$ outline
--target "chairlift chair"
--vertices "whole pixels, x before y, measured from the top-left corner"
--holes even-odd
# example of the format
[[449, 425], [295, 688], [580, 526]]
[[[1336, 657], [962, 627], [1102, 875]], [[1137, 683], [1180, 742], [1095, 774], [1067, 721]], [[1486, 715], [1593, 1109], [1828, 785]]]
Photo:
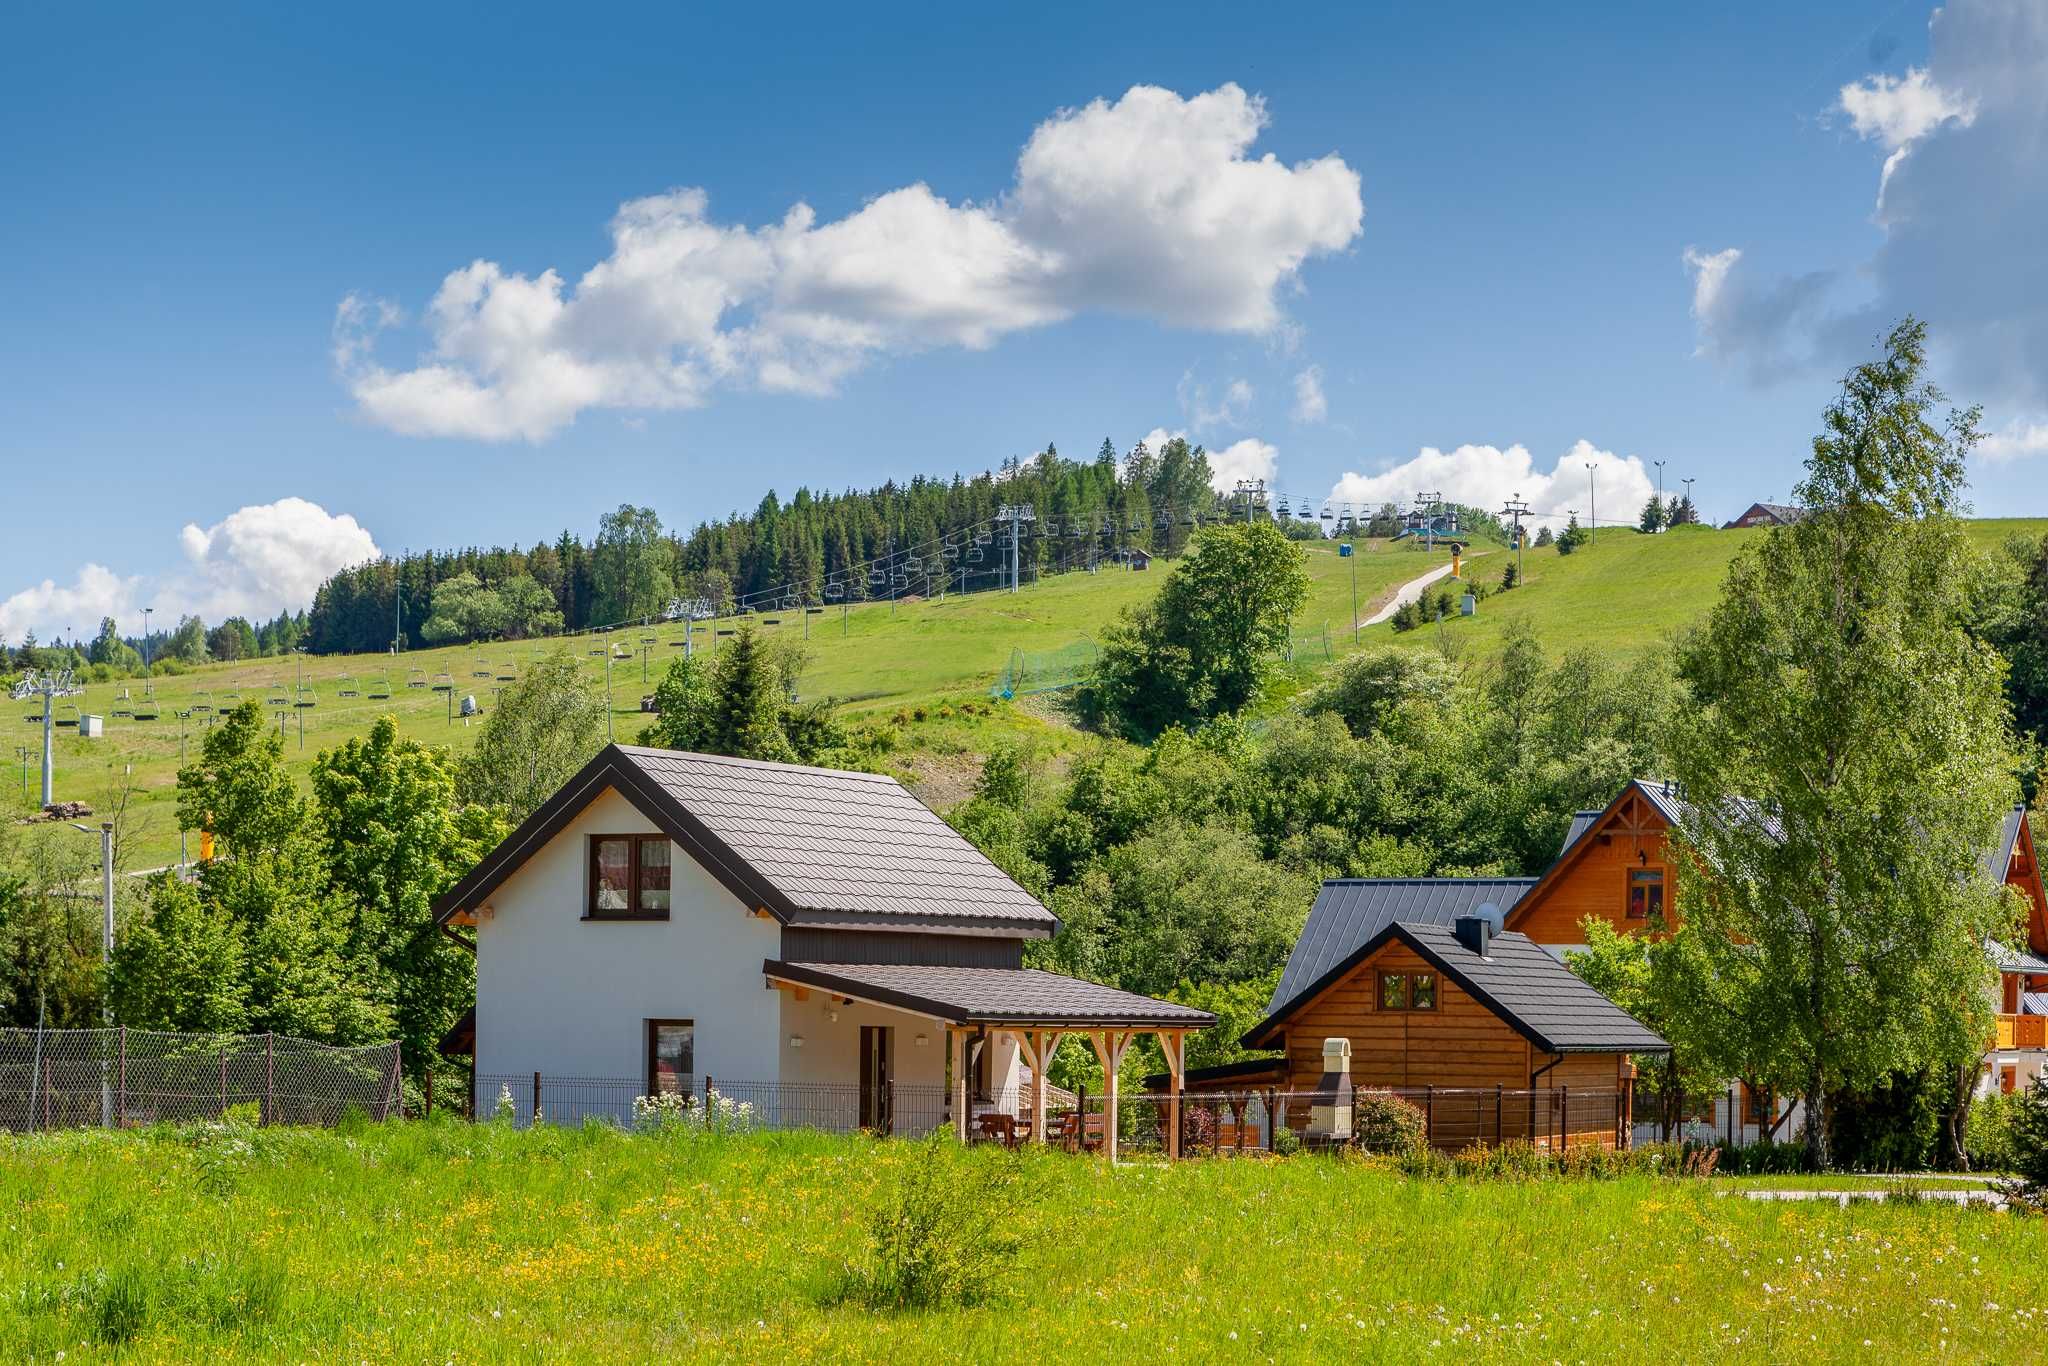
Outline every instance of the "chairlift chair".
[[444, 670], [435, 674], [431, 687], [433, 692], [452, 692], [453, 688], [452, 676]]
[[588, 652], [591, 657], [604, 657], [608, 651], [608, 647], [599, 646], [591, 648]]
[[1335, 520], [1335, 516], [1332, 506], [1328, 503], [1324, 503], [1321, 509], [1320, 516], [1321, 522], [1330, 523]]
[[152, 696], [147, 696], [142, 700], [136, 703], [133, 709], [133, 719], [139, 722], [154, 721], [160, 717], [160, 703]]
[[477, 666], [472, 668], [471, 677], [477, 679], [490, 679], [494, 677], [494, 671], [485, 663], [479, 660]]
[[317, 694], [312, 685], [302, 685], [297, 690], [293, 703], [296, 709], [311, 709], [317, 705]]
[[387, 674], [385, 674], [369, 686], [368, 697], [372, 700], [388, 700], [392, 694]]
[[211, 690], [201, 689], [196, 694], [196, 699], [189, 709], [193, 714], [202, 715], [211, 715], [214, 710]]
[[494, 676], [496, 682], [509, 682], [516, 681], [517, 676], [516, 667], [513, 663], [508, 661], [498, 666], [498, 671]]
[[412, 689], [425, 689], [428, 685], [428, 680], [426, 672], [423, 668], [413, 668], [408, 671], [407, 686]]
[[886, 576], [880, 568], [874, 568], [869, 571], [867, 578], [869, 585], [877, 587], [885, 585], [886, 581]]
[[992, 533], [985, 529], [978, 531], [975, 535], [974, 540], [976, 545], [985, 547], [991, 544], [993, 539]]
[[960, 547], [956, 544], [949, 541], [942, 548], [942, 554], [945, 559], [957, 562], [960, 556]]
[[966, 556], [967, 561], [971, 563], [981, 563], [985, 558], [983, 549], [979, 543], [970, 548]]
[[290, 704], [290, 696], [281, 682], [269, 687], [266, 691], [266, 706], [275, 709], [289, 708]]
[[825, 585], [823, 592], [826, 599], [832, 601], [841, 600], [844, 596], [845, 589], [839, 582], [832, 582]]

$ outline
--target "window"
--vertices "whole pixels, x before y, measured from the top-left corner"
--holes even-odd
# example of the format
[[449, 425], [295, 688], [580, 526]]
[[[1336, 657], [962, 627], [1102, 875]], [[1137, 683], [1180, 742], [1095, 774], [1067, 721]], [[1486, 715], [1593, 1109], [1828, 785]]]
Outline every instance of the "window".
[[1663, 917], [1665, 909], [1665, 869], [1643, 867], [1628, 870], [1627, 906], [1626, 916], [1630, 919], [1658, 919]]
[[1436, 976], [1430, 972], [1408, 973], [1380, 973], [1379, 978], [1379, 1005], [1382, 1010], [1399, 1011], [1414, 1010], [1421, 1011], [1434, 1010], [1436, 1003]]
[[666, 836], [592, 836], [590, 843], [589, 893], [585, 915], [587, 919], [668, 919], [671, 901], [671, 846]]
[[688, 1020], [648, 1020], [647, 1025], [647, 1095], [688, 1094], [692, 1088], [694, 1033], [693, 1022]]

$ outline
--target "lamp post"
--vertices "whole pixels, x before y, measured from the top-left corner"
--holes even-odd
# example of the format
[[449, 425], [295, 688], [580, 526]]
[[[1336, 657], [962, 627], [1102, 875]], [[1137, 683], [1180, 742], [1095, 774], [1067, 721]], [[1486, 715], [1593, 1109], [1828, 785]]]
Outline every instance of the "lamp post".
[[1685, 487], [1685, 502], [1693, 517], [1697, 519], [1697, 509], [1690, 497], [1690, 488], [1695, 481], [1695, 477], [1687, 477], [1680, 480]]
[[[102, 1009], [103, 1027], [112, 1028], [111, 998], [108, 993], [114, 932], [113, 823], [103, 821], [97, 831], [101, 840], [103, 909], [102, 976]], [[103, 1048], [101, 1054], [102, 1126], [110, 1129], [113, 1125], [113, 1099], [106, 1072], [106, 1063]], [[67, 822], [75, 829], [88, 834], [96, 833], [92, 827], [76, 822]]]
[[1667, 461], [1660, 459], [1653, 462], [1658, 472], [1657, 495], [1660, 512], [1660, 522], [1657, 529], [1661, 532], [1668, 523], [1668, 512], [1664, 506], [1664, 483], [1663, 474]]
[[1584, 465], [1588, 472], [1589, 480], [1589, 516], [1590, 538], [1597, 542], [1597, 502], [1594, 495], [1594, 472], [1597, 466], [1592, 462], [1588, 462]]

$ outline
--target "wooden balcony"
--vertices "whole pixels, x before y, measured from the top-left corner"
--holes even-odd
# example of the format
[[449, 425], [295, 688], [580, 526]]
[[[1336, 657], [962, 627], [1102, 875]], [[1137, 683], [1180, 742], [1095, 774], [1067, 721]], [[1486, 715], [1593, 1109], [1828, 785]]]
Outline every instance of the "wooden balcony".
[[1999, 1049], [2048, 1049], [2048, 1016], [2002, 1013], [1997, 1016], [1993, 1047]]

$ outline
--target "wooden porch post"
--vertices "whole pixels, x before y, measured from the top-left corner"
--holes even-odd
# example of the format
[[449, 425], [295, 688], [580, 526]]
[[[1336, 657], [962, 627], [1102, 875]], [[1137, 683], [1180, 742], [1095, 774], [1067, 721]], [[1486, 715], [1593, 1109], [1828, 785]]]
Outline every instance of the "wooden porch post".
[[1167, 1061], [1169, 1085], [1168, 1120], [1169, 1130], [1167, 1153], [1169, 1160], [1177, 1160], [1180, 1156], [1181, 1135], [1180, 1112], [1184, 1067], [1185, 1031], [1160, 1030], [1157, 1035]]
[[954, 1125], [956, 1136], [963, 1145], [968, 1141], [969, 1131], [968, 1104], [968, 1088], [966, 1072], [966, 1035], [964, 1031], [948, 1025], [948, 1040], [951, 1053], [953, 1076]]
[[1103, 1069], [1105, 1081], [1105, 1114], [1103, 1147], [1106, 1159], [1113, 1165], [1116, 1159], [1119, 1097], [1118, 1070], [1131, 1036], [1129, 1031], [1096, 1030], [1092, 1037], [1096, 1053]]
[[1032, 1116], [1032, 1140], [1042, 1144], [1047, 1140], [1046, 1112], [1047, 1102], [1047, 1084], [1046, 1071], [1064, 1033], [1056, 1029], [1028, 1029], [1019, 1031], [1020, 1047], [1033, 1074]]

